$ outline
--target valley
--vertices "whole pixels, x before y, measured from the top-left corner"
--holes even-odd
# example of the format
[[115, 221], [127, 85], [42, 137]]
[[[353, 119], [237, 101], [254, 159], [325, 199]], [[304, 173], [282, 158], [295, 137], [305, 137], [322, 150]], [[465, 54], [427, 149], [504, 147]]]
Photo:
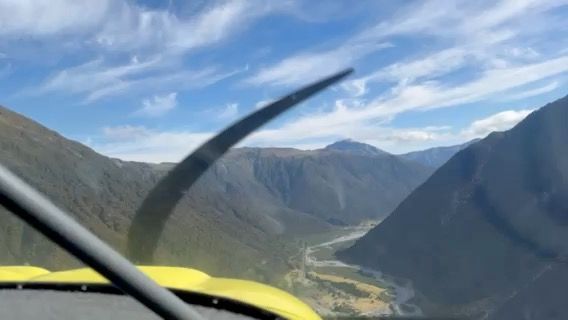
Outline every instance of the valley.
[[[287, 148], [234, 148], [212, 166], [180, 201], [166, 227], [154, 258], [158, 264], [195, 268], [216, 276], [255, 280], [285, 289], [307, 302], [322, 315], [331, 316], [353, 315], [420, 314], [421, 310], [413, 304], [414, 291], [410, 282], [388, 276], [381, 271], [337, 260], [334, 253], [351, 246], [387, 216], [402, 200], [431, 175], [435, 167], [385, 152], [372, 146], [350, 140], [342, 140], [317, 150], [302, 150]], [[150, 190], [175, 163], [156, 164], [124, 161], [104, 156], [21, 115], [0, 107], [0, 162], [69, 212], [76, 219], [123, 253], [132, 216]], [[59, 270], [81, 266], [75, 260], [5, 212], [0, 209], [0, 265], [22, 264], [41, 266], [51, 270]], [[413, 154], [429, 159], [440, 153], [426, 150], [424, 154]]]
[[306, 237], [302, 240], [304, 244], [299, 253], [291, 258], [291, 263], [299, 267], [286, 274], [286, 282], [292, 292], [309, 304], [322, 315], [330, 317], [339, 316], [367, 316], [398, 315], [413, 316], [422, 314], [421, 310], [411, 303], [415, 293], [410, 282], [402, 279], [396, 279], [379, 271], [353, 264], [347, 264], [336, 259], [334, 255], [336, 251], [350, 246], [358, 239], [365, 235], [376, 223], [369, 223], [358, 226], [338, 228], [332, 231]]

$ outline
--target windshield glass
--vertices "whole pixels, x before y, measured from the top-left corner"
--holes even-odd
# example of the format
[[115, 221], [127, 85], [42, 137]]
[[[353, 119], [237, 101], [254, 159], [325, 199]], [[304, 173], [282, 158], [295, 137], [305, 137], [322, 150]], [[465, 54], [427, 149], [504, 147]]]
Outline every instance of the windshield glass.
[[[282, 289], [306, 303], [321, 316], [439, 316], [496, 319], [568, 319], [563, 297], [568, 295], [568, 276], [564, 264], [568, 251], [568, 101], [566, 87], [568, 79], [568, 4], [564, 1], [317, 1], [298, 0], [269, 2], [253, 0], [196, 2], [178, 1], [0, 1], [0, 162], [137, 265], [176, 266], [195, 269], [216, 277], [251, 280]], [[29, 265], [56, 271], [82, 267], [82, 263], [0, 207], [0, 266]], [[357, 71], [265, 124], [227, 151], [213, 148], [198, 154], [189, 170], [175, 166], [226, 127], [283, 96], [351, 66]], [[201, 176], [194, 174], [217, 156], [221, 156]]]

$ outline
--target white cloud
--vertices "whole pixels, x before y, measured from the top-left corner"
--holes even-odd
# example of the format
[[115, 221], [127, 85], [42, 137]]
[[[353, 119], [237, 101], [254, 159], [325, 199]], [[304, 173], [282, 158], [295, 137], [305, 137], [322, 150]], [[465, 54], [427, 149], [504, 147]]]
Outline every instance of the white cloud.
[[431, 141], [437, 139], [438, 135], [436, 132], [432, 132], [428, 130], [411, 129], [409, 130], [398, 130], [383, 138], [385, 141], [393, 140], [399, 143], [416, 142]]
[[101, 59], [97, 59], [78, 66], [60, 71], [47, 80], [38, 88], [30, 91], [34, 93], [59, 92], [85, 95], [84, 103], [90, 103], [106, 97], [116, 95], [135, 90], [142, 91], [148, 89], [154, 90], [166, 88], [170, 90], [185, 88], [200, 88], [211, 85], [226, 78], [233, 76], [243, 71], [242, 69], [223, 72], [211, 67], [198, 70], [184, 70], [178, 71], [174, 70], [175, 65], [170, 66], [166, 69], [162, 56], [155, 56], [143, 61], [135, 57], [125, 64], [109, 65]]
[[358, 78], [352, 80], [348, 80], [340, 85], [342, 86], [341, 87], [348, 92], [351, 96], [355, 97], [359, 97], [364, 95], [368, 92], [368, 88], [367, 84], [370, 80], [374, 78], [373, 74], [369, 76]]
[[[336, 131], [322, 124], [316, 124], [303, 130], [297, 130], [306, 123], [298, 124], [289, 124], [276, 129], [264, 129], [255, 133], [239, 145], [270, 147], [292, 147], [302, 149], [318, 149], [335, 140], [349, 138], [376, 146], [393, 153], [400, 153], [422, 149], [435, 146], [457, 144], [474, 138], [483, 137], [493, 131], [502, 131], [512, 128], [534, 110], [511, 110], [500, 112], [485, 118], [473, 121], [469, 126], [456, 133], [450, 133], [451, 127], [445, 126], [433, 126], [418, 128], [396, 128], [374, 124], [370, 122], [343, 123]], [[107, 127], [103, 129], [105, 140], [98, 143], [90, 143], [94, 149], [106, 155], [126, 160], [150, 162], [176, 162], [180, 160], [208, 139], [212, 137], [214, 133], [206, 132], [178, 131], [161, 131], [151, 130], [141, 126], [125, 126]]]
[[353, 96], [360, 96], [368, 93], [368, 84], [372, 82], [386, 82], [403, 83], [408, 84], [422, 78], [430, 79], [455, 71], [464, 65], [467, 57], [473, 55], [472, 48], [452, 48], [439, 51], [421, 58], [404, 62], [397, 62], [375, 72], [363, 77], [348, 81], [344, 86]]
[[[324, 51], [309, 51], [293, 55], [271, 66], [260, 69], [256, 74], [249, 78], [244, 82], [255, 85], [295, 85], [307, 82], [328, 73], [332, 67], [337, 69], [352, 65], [358, 60], [379, 49], [390, 46], [389, 37], [405, 35], [428, 35], [451, 39], [461, 44], [414, 61], [397, 63], [388, 68], [350, 82], [343, 86], [355, 96], [367, 93], [367, 81], [404, 79], [411, 81], [421, 77], [432, 78], [455, 70], [467, 63], [467, 57], [485, 61], [492, 66], [499, 64], [505, 66], [505, 60], [497, 57], [489, 48], [515, 36], [516, 32], [511, 30], [507, 25], [526, 15], [533, 15], [550, 9], [560, 4], [551, 0], [538, 1], [534, 0], [505, 0], [493, 5], [483, 7], [466, 1], [451, 2], [436, 0], [430, 0], [410, 5], [390, 19], [379, 23], [354, 35], [337, 48]], [[537, 52], [531, 48], [516, 47], [509, 50], [508, 54], [518, 57], [536, 56]]]
[[[334, 140], [350, 138], [377, 146], [394, 152], [420, 148], [429, 143], [435, 145], [447, 135], [448, 128], [429, 127], [423, 128], [395, 128], [366, 125], [362, 127], [358, 124], [344, 126], [340, 132], [336, 132], [332, 135], [324, 135], [325, 139], [320, 139], [321, 135], [302, 135], [290, 136], [282, 135], [283, 131], [268, 129], [260, 130], [238, 146], [284, 147], [292, 147], [302, 149], [319, 149]], [[89, 144], [94, 149], [108, 156], [127, 160], [149, 162], [177, 162], [214, 135], [210, 132], [176, 131], [158, 131], [139, 126], [125, 126], [103, 128], [104, 139]], [[402, 144], [407, 149], [398, 149]]]
[[154, 48], [160, 52], [186, 50], [216, 43], [247, 26], [253, 20], [275, 11], [285, 11], [289, 5], [285, 2], [272, 4], [256, 0], [219, 1], [209, 3], [192, 15], [181, 17], [167, 10], [147, 8], [126, 0], [111, 1], [105, 0], [94, 1], [84, 0], [0, 0], [0, 35], [15, 38], [29, 35], [39, 37], [59, 36], [80, 37], [82, 42], [113, 50], [128, 50], [146, 48]]
[[491, 37], [493, 31], [498, 30], [508, 23], [515, 22], [519, 18], [526, 15], [533, 15], [567, 4], [565, 0], [508, 0], [481, 2], [460, 1], [429, 0], [421, 2], [419, 6], [413, 3], [389, 20], [380, 22], [362, 34], [366, 37], [373, 38], [378, 36], [407, 35], [425, 34], [446, 37], [467, 36], [472, 39]]
[[380, 21], [374, 26], [362, 32], [360, 36], [364, 39], [381, 37], [381, 38], [394, 35], [424, 33], [441, 33], [450, 32], [449, 25], [453, 24], [454, 29], [457, 22], [463, 18], [463, 13], [458, 8], [459, 6], [457, 2], [452, 2], [436, 0], [421, 1], [418, 6], [415, 3], [408, 5], [392, 18], [385, 21]]
[[237, 0], [235, 1], [221, 1], [207, 7], [203, 10], [188, 18], [182, 19], [170, 12], [162, 10], [151, 10], [129, 5], [125, 3], [115, 8], [115, 12], [104, 25], [101, 32], [97, 33], [95, 37], [96, 43], [108, 48], [120, 50], [149, 47], [155, 47], [173, 52], [183, 51], [216, 43], [241, 30], [255, 19], [282, 8], [278, 5], [265, 3], [255, 0]]
[[[83, 103], [89, 103], [113, 95], [119, 95], [134, 89], [139, 90], [150, 88], [154, 83], [165, 86], [172, 85], [167, 90], [183, 87], [202, 87], [220, 80], [235, 73], [236, 71], [221, 71], [216, 67], [205, 67], [199, 70], [185, 70], [179, 67], [184, 64], [183, 56], [192, 50], [217, 44], [248, 27], [253, 21], [276, 11], [285, 11], [288, 2], [268, 3], [257, 0], [244, 0], [208, 2], [192, 15], [179, 15], [168, 10], [148, 8], [126, 0], [113, 1], [25, 0], [20, 1], [0, 0], [0, 40], [20, 42], [22, 37], [33, 36], [33, 40], [50, 40], [44, 42], [47, 48], [51, 43], [59, 44], [50, 48], [64, 52], [62, 43], [73, 43], [73, 47], [85, 52], [96, 54], [99, 58], [56, 72], [37, 88], [26, 90], [39, 93], [58, 92], [85, 95]], [[125, 52], [134, 55], [127, 63], [124, 58]]]
[[351, 43], [349, 42], [339, 47], [330, 51], [310, 52], [298, 54], [287, 58], [272, 66], [261, 69], [253, 76], [245, 80], [245, 83], [256, 85], [295, 85], [304, 84], [349, 66], [359, 59], [374, 51], [393, 46], [388, 43], [378, 43], [367, 42]]
[[[317, 118], [307, 117], [299, 121], [290, 122], [280, 127], [272, 129], [264, 129], [254, 133], [242, 144], [249, 145], [279, 147], [293, 147], [300, 148], [304, 145], [315, 145], [319, 143], [320, 147], [332, 141], [348, 138], [371, 144], [391, 152], [396, 152], [415, 147], [421, 147], [426, 143], [435, 143], [447, 135], [448, 128], [427, 127], [423, 128], [396, 128], [372, 120], [354, 121], [330, 121], [335, 124], [330, 124]], [[343, 114], [336, 114], [338, 119]]]
[[239, 111], [239, 107], [238, 103], [228, 103], [218, 115], [220, 119], [230, 119], [234, 118], [238, 115]]
[[502, 69], [486, 70], [480, 77], [457, 86], [442, 85], [438, 83], [427, 82], [402, 88], [393, 98], [386, 100], [380, 97], [370, 104], [375, 106], [366, 109], [363, 115], [369, 114], [375, 116], [394, 114], [412, 110], [425, 110], [459, 105], [482, 100], [495, 94], [567, 72], [568, 68], [568, 55], [536, 63]]
[[438, 52], [425, 58], [405, 63], [396, 63], [391, 65], [386, 68], [378, 75], [397, 82], [402, 80], [411, 81], [424, 77], [433, 78], [451, 71], [455, 70], [457, 67], [462, 66], [467, 55], [467, 50], [459, 48], [453, 48], [444, 50]]
[[0, 0], [0, 35], [11, 36], [20, 36], [24, 35], [41, 36], [59, 34], [64, 34], [84, 32], [89, 29], [92, 29], [101, 23], [108, 12], [110, 2], [106, 0], [95, 1], [83, 0], [20, 0], [16, 1], [6, 0]]
[[531, 59], [538, 58], [540, 55], [536, 50], [530, 47], [514, 47], [509, 50], [509, 52], [512, 56], [527, 59]]
[[158, 162], [177, 162], [181, 160], [189, 153], [212, 136], [212, 134], [207, 133], [180, 131], [167, 131], [163, 132], [152, 130], [142, 126], [135, 126], [125, 125], [123, 126], [103, 128], [104, 139], [95, 142], [91, 142], [90, 146], [99, 152], [108, 156], [117, 158], [129, 161]]
[[[448, 144], [461, 142], [464, 138], [482, 135], [493, 128], [504, 128], [513, 124], [516, 114], [496, 115], [491, 120], [481, 119], [466, 128], [392, 128], [389, 121], [402, 114], [487, 101], [500, 101], [504, 92], [511, 99], [521, 99], [552, 91], [560, 87], [557, 81], [544, 86], [520, 91], [568, 72], [568, 55], [560, 50], [547, 50], [536, 41], [527, 41], [526, 37], [542, 32], [542, 26], [534, 26], [535, 17], [566, 1], [503, 0], [496, 2], [447, 1], [429, 0], [413, 4], [333, 47], [337, 39], [316, 45], [309, 50], [294, 54], [274, 64], [261, 68], [244, 82], [253, 85], [284, 86], [302, 84], [338, 69], [358, 62], [379, 50], [406, 37], [421, 37], [429, 46], [418, 46], [417, 52], [401, 52], [392, 64], [383, 66], [343, 85], [353, 96], [368, 96], [347, 102], [338, 100], [332, 110], [320, 109], [257, 132], [244, 143], [253, 145], [290, 146], [316, 146], [337, 139], [348, 137], [373, 144], [394, 152], [444, 143]], [[194, 71], [178, 71], [181, 60], [171, 59], [196, 48], [209, 46], [227, 39], [259, 17], [279, 9], [278, 5], [260, 4], [256, 0], [213, 3], [191, 16], [183, 18], [167, 11], [137, 7], [131, 2], [113, 3], [114, 12], [79, 26], [77, 32], [92, 32], [85, 38], [90, 45], [102, 47], [104, 52], [134, 50], [142, 52], [125, 63], [116, 63], [117, 59], [102, 58], [57, 73], [45, 82], [41, 89], [45, 92], [68, 92], [85, 96], [87, 102], [134, 90], [158, 89], [162, 92], [180, 90], [180, 86], [201, 86], [219, 81], [241, 71], [219, 72], [215, 67]], [[107, 132], [106, 141], [100, 142], [97, 150], [127, 159], [148, 160], [178, 160], [195, 145], [212, 135], [207, 132], [170, 131], [162, 132], [136, 127]], [[219, 116], [229, 118], [238, 116], [238, 104], [219, 111]], [[378, 94], [371, 89], [373, 82], [395, 86]], [[73, 28], [62, 26], [52, 27], [53, 33], [75, 32]], [[125, 136], [131, 134], [133, 138], [113, 139], [121, 133]], [[453, 73], [467, 68], [466, 72], [454, 78]], [[558, 27], [554, 24], [545, 28]], [[555, 35], [562, 34], [561, 28]]]
[[553, 81], [545, 85], [537, 87], [531, 89], [523, 90], [518, 90], [517, 92], [508, 95], [500, 99], [504, 101], [519, 100], [540, 95], [553, 91], [559, 87], [559, 81]]
[[468, 139], [484, 137], [490, 133], [496, 131], [504, 131], [510, 129], [525, 118], [525, 117], [535, 110], [533, 109], [527, 109], [523, 110], [509, 110], [497, 113], [488, 117], [472, 122], [470, 126], [461, 131], [461, 135]]
[[488, 9], [482, 10], [476, 15], [470, 19], [466, 19], [464, 24], [460, 27], [466, 31], [480, 33], [501, 26], [506, 23], [513, 21], [523, 16], [528, 16], [538, 14], [566, 4], [566, 0], [504, 0], [498, 2], [492, 7]]
[[93, 101], [105, 96], [124, 90], [130, 86], [130, 82], [137, 76], [145, 72], [155, 69], [159, 64], [161, 57], [156, 57], [140, 63], [137, 59], [133, 59], [128, 63], [123, 65], [107, 66], [101, 58], [87, 62], [81, 65], [60, 71], [43, 83], [38, 90], [39, 93], [60, 91], [71, 93], [82, 93], [87, 94], [86, 101]]
[[[399, 114], [412, 111], [423, 111], [444, 107], [454, 107], [486, 100], [497, 95], [568, 71], [568, 55], [538, 62], [500, 69], [487, 70], [477, 77], [457, 85], [428, 82], [400, 86], [393, 91], [369, 101], [357, 99], [338, 100], [332, 110], [321, 109], [315, 112], [308, 113], [275, 127], [262, 129], [245, 140], [244, 145], [294, 147], [323, 145], [337, 139], [350, 138], [372, 144], [391, 152], [397, 153], [435, 146], [456, 144], [472, 138], [482, 136], [493, 130], [506, 130], [526, 116], [532, 110], [508, 111], [474, 122], [465, 129], [455, 128], [459, 133], [452, 133], [450, 127], [396, 128], [389, 125], [389, 121]], [[97, 150], [128, 159], [160, 161], [181, 159], [183, 148], [199, 144], [213, 134], [200, 132], [154, 132], [153, 137], [126, 143], [105, 145]], [[154, 136], [171, 139], [161, 147]]]
[[[311, 139], [327, 139], [327, 141], [339, 138], [348, 137], [363, 141], [371, 142], [390, 151], [397, 152], [409, 148], [425, 146], [419, 141], [445, 141], [450, 144], [462, 142], [464, 138], [453, 136], [444, 131], [420, 128], [388, 128], [388, 121], [393, 117], [405, 112], [430, 110], [435, 108], [460, 106], [464, 104], [482, 101], [506, 91], [568, 71], [568, 55], [538, 63], [502, 69], [488, 70], [476, 78], [464, 83], [454, 86], [428, 82], [401, 87], [392, 93], [380, 96], [367, 103], [336, 104], [335, 108], [331, 111], [306, 114], [284, 124], [277, 128], [263, 130], [254, 134], [250, 141], [255, 142], [272, 141], [273, 145], [292, 145], [305, 143]], [[398, 145], [392, 141], [407, 141], [405, 145]]]
[[155, 95], [151, 98], [147, 98], [142, 101], [143, 107], [134, 113], [137, 115], [150, 117], [154, 117], [163, 115], [170, 111], [177, 106], [177, 92], [173, 92], [168, 94], [162, 95]]
[[369, 84], [375, 82], [402, 82], [409, 84], [418, 80], [427, 80], [434, 79], [470, 66], [480, 70], [515, 66], [519, 62], [533, 62], [542, 55], [535, 48], [526, 46], [526, 41], [522, 40], [523, 35], [543, 31], [541, 30], [523, 30], [524, 26], [517, 23], [521, 18], [532, 22], [537, 15], [539, 21], [547, 21], [547, 16], [538, 16], [555, 7], [568, 3], [567, 1], [506, 0], [482, 5], [470, 2], [461, 1], [449, 3], [447, 1], [432, 0], [423, 2], [418, 7], [414, 4], [389, 20], [380, 22], [375, 26], [364, 31], [360, 37], [380, 39], [396, 36], [433, 36], [451, 44], [443, 48], [437, 48], [433, 51], [410, 60], [396, 62], [364, 76], [351, 80], [343, 86], [352, 96], [360, 96], [369, 93]]
[[243, 28], [249, 22], [254, 19], [280, 9], [281, 5], [268, 3], [259, 1], [252, 1], [238, 0], [236, 1], [230, 1], [217, 6], [206, 12], [196, 19], [178, 29], [176, 33], [177, 36], [174, 45], [190, 48], [217, 42], [225, 38], [229, 35]]

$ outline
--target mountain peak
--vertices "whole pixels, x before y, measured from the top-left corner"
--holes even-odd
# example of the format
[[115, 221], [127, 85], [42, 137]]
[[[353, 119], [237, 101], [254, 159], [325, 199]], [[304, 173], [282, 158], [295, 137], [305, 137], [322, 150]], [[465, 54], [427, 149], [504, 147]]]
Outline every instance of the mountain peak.
[[390, 154], [382, 150], [371, 145], [355, 141], [351, 139], [345, 139], [333, 143], [325, 147], [324, 150], [331, 150], [335, 151], [348, 152], [354, 154], [375, 156], [384, 155]]

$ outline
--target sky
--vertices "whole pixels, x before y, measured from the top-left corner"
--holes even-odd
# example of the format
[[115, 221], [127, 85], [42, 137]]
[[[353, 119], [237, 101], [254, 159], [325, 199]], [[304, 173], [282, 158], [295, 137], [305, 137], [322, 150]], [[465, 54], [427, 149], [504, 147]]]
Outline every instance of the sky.
[[240, 146], [281, 147], [316, 149], [341, 139], [358, 140], [396, 154], [438, 146], [453, 145], [484, 136], [491, 132], [509, 129], [537, 108], [568, 94], [568, 0], [439, 1], [435, 0], [376, 1], [244, 0], [227, 1], [27, 0], [0, 0], [0, 104], [35, 120], [69, 138], [85, 144], [103, 154], [120, 159], [151, 162], [178, 161], [228, 124], [299, 87], [347, 67], [355, 67], [355, 73], [341, 83], [300, 105], [244, 140]]

